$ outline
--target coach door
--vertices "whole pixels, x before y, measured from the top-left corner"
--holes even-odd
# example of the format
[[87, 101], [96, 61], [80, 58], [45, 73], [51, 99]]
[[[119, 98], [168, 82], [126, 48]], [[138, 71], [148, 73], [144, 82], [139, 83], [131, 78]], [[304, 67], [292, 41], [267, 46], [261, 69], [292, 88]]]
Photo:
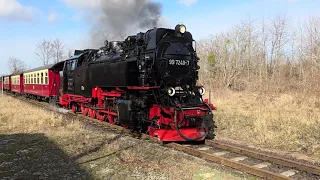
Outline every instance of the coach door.
[[71, 60], [67, 60], [65, 63], [63, 73], [63, 82], [64, 86], [63, 88], [64, 92], [73, 93], [74, 93], [75, 85], [74, 81], [75, 79], [75, 75], [74, 71], [76, 67], [77, 59], [73, 59]]

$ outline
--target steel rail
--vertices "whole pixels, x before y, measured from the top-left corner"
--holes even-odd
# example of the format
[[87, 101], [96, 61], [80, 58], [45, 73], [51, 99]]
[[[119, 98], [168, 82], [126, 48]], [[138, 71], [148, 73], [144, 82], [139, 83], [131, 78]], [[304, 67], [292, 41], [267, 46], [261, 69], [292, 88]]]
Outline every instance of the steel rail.
[[225, 158], [218, 156], [205, 152], [192, 148], [188, 147], [175, 143], [171, 143], [167, 145], [167, 146], [184, 152], [188, 154], [203, 158], [209, 161], [235, 169], [244, 172], [263, 178], [277, 180], [284, 180], [291, 179], [291, 178], [278, 174], [275, 173], [251, 166]]
[[314, 174], [320, 176], [320, 167], [315, 166], [295, 161], [271, 155], [270, 155], [252, 150], [247, 149], [228, 144], [216, 140], [212, 141], [213, 140], [207, 140], [205, 144], [209, 146], [215, 147], [221, 149], [227, 150], [232, 152], [249, 156], [258, 159], [270, 162], [276, 164], [281, 165], [292, 168], [296, 168], [298, 170], [304, 171], [308, 173]]

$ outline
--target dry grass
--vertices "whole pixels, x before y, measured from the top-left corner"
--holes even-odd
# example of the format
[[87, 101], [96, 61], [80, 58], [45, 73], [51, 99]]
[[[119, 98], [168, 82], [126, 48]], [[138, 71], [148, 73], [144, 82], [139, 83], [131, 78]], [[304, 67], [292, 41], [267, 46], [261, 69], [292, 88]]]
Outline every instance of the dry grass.
[[216, 113], [217, 131], [217, 138], [229, 138], [247, 142], [264, 147], [286, 151], [293, 153], [301, 153], [313, 157], [316, 161], [320, 162], [320, 102], [319, 97], [300, 94], [275, 94], [253, 93], [222, 91], [216, 91], [212, 97], [211, 101], [217, 106], [218, 110]]
[[[61, 115], [53, 113], [33, 107], [28, 107], [27, 103], [22, 102], [10, 97], [0, 98], [0, 136], [7, 137], [8, 140], [3, 143], [14, 142], [20, 142], [7, 145], [6, 150], [0, 148], [0, 160], [5, 162], [0, 164], [0, 178], [1, 172], [5, 172], [11, 178], [28, 177], [32, 178], [51, 177], [58, 177], [64, 179], [66, 173], [70, 173], [69, 177], [90, 179], [244, 179], [249, 176], [240, 173], [236, 173], [224, 168], [206, 162], [198, 158], [192, 157], [182, 153], [168, 149], [156, 144], [151, 144], [119, 134], [107, 132], [92, 131], [77, 121], [66, 123]], [[32, 159], [32, 163], [25, 160], [21, 160], [16, 151], [25, 153], [24, 157], [28, 159]], [[30, 166], [35, 167], [36, 165], [42, 167], [39, 169], [22, 169]], [[67, 158], [67, 160], [60, 160], [61, 151]], [[21, 169], [11, 172], [13, 167], [20, 167]], [[37, 134], [44, 134], [45, 138], [41, 137]], [[65, 166], [53, 166], [61, 163]], [[60, 168], [66, 169], [64, 171], [56, 170]], [[17, 162], [20, 164], [13, 164], [9, 162]], [[89, 174], [88, 177], [80, 174]], [[0, 139], [0, 147], [3, 140]], [[1, 154], [7, 154], [3, 158]], [[76, 165], [71, 167], [70, 163]]]

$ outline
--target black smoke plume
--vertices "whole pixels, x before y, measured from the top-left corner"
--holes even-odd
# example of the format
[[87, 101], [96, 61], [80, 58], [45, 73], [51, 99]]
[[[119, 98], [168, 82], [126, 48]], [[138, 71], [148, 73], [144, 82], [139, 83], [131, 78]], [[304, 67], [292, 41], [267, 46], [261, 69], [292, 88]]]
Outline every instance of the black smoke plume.
[[162, 22], [162, 18], [161, 11], [162, 6], [160, 3], [156, 3], [149, 0], [102, 0], [100, 6], [94, 11], [92, 13], [94, 24], [91, 30], [91, 41], [94, 46], [99, 46], [103, 45], [104, 40], [112, 41], [117, 40], [122, 40], [128, 36], [133, 35], [141, 31], [164, 25]]

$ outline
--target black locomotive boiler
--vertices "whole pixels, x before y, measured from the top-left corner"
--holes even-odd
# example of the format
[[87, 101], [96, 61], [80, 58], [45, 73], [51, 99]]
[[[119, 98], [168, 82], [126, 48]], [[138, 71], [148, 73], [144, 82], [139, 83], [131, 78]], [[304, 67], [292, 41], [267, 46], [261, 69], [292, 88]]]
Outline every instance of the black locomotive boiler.
[[124, 41], [105, 41], [105, 45], [99, 49], [76, 50], [74, 56], [64, 61], [63, 70], [61, 74], [61, 91], [60, 104], [66, 107], [97, 119], [126, 127], [141, 132], [147, 132], [152, 136], [156, 136], [163, 141], [200, 141], [214, 138], [214, 128], [213, 111], [215, 107], [202, 99], [205, 92], [204, 87], [197, 84], [199, 66], [194, 41], [191, 33], [187, 31], [185, 25], [179, 24], [174, 29], [156, 28], [127, 37]]

